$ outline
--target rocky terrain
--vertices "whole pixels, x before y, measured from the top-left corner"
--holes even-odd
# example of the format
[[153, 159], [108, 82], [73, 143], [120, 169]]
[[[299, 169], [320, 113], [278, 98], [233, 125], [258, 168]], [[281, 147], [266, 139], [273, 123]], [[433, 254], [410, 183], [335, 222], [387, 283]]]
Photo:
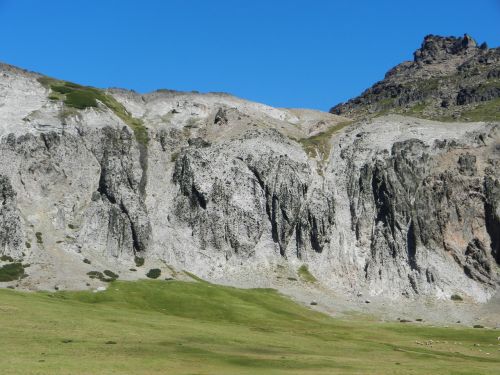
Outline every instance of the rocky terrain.
[[[481, 106], [490, 106], [498, 112], [499, 50], [476, 45], [470, 37], [448, 39], [429, 35], [411, 63], [403, 63], [389, 72], [386, 79], [347, 103], [334, 107], [331, 113], [306, 110], [279, 109], [218, 93], [199, 94], [161, 90], [144, 95], [121, 89], [100, 90], [54, 79], [3, 64], [0, 68], [0, 285], [28, 289], [94, 289], [113, 279], [135, 279], [160, 274], [161, 278], [189, 279], [197, 276], [223, 284], [242, 286], [269, 286], [288, 291], [302, 285], [363, 300], [381, 297], [391, 300], [426, 298], [486, 303], [498, 291], [500, 255], [500, 118], [490, 111], [482, 118], [477, 117]], [[428, 119], [446, 117], [446, 123]], [[2, 272], [15, 275], [1, 280]], [[425, 90], [431, 79], [435, 87]]]
[[356, 118], [376, 116], [389, 113], [400, 113], [425, 118], [448, 121], [453, 120], [467, 121], [484, 120], [497, 120], [500, 114], [500, 48], [488, 48], [486, 42], [478, 45], [474, 39], [467, 34], [462, 37], [443, 37], [432, 35], [426, 36], [420, 49], [414, 51], [414, 61], [403, 62], [386, 73], [385, 78], [368, 89], [359, 96], [348, 101], [335, 106], [329, 112]]

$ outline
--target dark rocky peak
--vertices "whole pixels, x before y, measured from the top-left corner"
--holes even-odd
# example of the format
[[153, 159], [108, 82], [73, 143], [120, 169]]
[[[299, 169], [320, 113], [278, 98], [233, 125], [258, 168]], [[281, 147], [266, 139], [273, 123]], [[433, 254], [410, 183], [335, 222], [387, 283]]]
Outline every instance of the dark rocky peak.
[[488, 48], [486, 42], [478, 46], [473, 38], [466, 34], [462, 37], [445, 37], [433, 35], [426, 36], [421, 46], [414, 54], [414, 61], [406, 61], [389, 70], [382, 81], [376, 83], [357, 97], [333, 107], [329, 112], [356, 119], [390, 113], [398, 113], [418, 117], [447, 121], [459, 119], [463, 121], [500, 121], [500, 115], [497, 108], [500, 98], [500, 48]]
[[424, 39], [421, 48], [414, 52], [414, 61], [418, 63], [424, 63], [429, 64], [442, 61], [448, 59], [452, 56], [457, 55], [465, 55], [476, 52], [479, 48], [475, 40], [466, 33], [463, 37], [445, 37], [434, 35], [427, 35]]

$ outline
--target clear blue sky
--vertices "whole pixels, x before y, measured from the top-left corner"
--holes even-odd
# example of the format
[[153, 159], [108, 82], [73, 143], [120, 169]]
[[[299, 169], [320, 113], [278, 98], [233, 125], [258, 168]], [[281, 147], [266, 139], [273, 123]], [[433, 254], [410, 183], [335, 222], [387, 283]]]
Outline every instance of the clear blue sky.
[[0, 61], [56, 77], [98, 87], [123, 87], [146, 93], [159, 88], [183, 90], [221, 91], [275, 106], [313, 108], [328, 110], [331, 106], [356, 95], [384, 76], [387, 70], [401, 61], [410, 59], [426, 34], [461, 35], [467, 31], [479, 42], [485, 41], [491, 46], [500, 46], [500, 0], [331, 1], [325, 0], [164, 0], [129, 0], [0, 0]]

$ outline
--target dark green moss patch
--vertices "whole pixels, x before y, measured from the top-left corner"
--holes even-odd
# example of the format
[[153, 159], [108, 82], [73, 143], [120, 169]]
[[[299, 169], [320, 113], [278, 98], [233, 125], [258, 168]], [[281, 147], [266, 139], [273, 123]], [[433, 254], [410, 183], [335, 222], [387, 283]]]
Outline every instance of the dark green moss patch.
[[1, 261], [6, 262], [12, 262], [15, 260], [10, 256], [6, 255], [2, 255], [0, 258]]
[[[104, 282], [110, 282], [115, 281], [118, 277], [119, 276], [113, 273], [113, 272], [109, 270], [105, 270], [104, 273], [97, 271], [91, 271], [86, 274], [92, 279], [97, 279]], [[112, 277], [115, 276], [117, 277]]]
[[104, 277], [104, 276], [101, 272], [97, 271], [91, 271], [86, 274], [92, 279], [100, 279]]
[[16, 262], [14, 263], [10, 263], [0, 267], [0, 282], [7, 282], [16, 280], [21, 279], [25, 274], [23, 265], [20, 263]]
[[153, 279], [157, 279], [161, 274], [161, 270], [157, 268], [153, 269], [150, 269], [146, 275], [149, 278]]
[[145, 261], [144, 258], [135, 256], [134, 261], [137, 267], [139, 267], [143, 266]]
[[104, 270], [103, 273], [110, 278], [115, 279], [119, 278], [119, 275], [109, 270]]

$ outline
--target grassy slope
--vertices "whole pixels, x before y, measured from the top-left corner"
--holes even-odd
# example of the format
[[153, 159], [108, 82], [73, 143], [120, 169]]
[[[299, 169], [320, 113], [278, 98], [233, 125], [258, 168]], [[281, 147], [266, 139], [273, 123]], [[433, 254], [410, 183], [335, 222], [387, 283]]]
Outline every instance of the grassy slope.
[[[374, 374], [402, 373], [420, 374], [495, 374], [500, 366], [500, 355], [497, 344], [498, 332], [491, 330], [422, 327], [406, 324], [383, 324], [364, 321], [342, 321], [333, 319], [298, 305], [270, 290], [243, 290], [204, 283], [186, 283], [171, 281], [145, 281], [136, 283], [112, 282], [108, 291], [95, 294], [88, 292], [28, 293], [0, 290], [0, 363], [2, 374], [291, 374], [369, 373]], [[441, 341], [431, 346], [416, 345], [415, 340]], [[117, 344], [106, 344], [110, 340]]]

